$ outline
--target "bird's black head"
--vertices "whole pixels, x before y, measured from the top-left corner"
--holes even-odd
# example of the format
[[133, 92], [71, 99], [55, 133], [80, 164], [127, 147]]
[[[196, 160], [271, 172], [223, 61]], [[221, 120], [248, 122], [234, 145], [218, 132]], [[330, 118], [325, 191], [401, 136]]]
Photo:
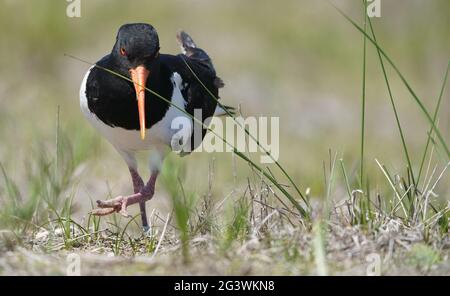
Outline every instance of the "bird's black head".
[[159, 53], [159, 40], [157, 32], [151, 25], [142, 23], [127, 24], [120, 27], [117, 36], [115, 44], [111, 54], [121, 73], [127, 75], [132, 79], [136, 93], [136, 97], [138, 105], [140, 127], [141, 131], [141, 138], [145, 139], [145, 89], [148, 78], [155, 69], [158, 65]]
[[159, 40], [158, 35], [154, 27], [148, 24], [142, 23], [136, 23], [134, 24], [126, 24], [121, 26], [117, 34], [116, 42], [113, 49], [112, 54], [120, 65], [128, 70], [135, 68], [138, 66], [143, 65], [150, 68], [159, 55]]

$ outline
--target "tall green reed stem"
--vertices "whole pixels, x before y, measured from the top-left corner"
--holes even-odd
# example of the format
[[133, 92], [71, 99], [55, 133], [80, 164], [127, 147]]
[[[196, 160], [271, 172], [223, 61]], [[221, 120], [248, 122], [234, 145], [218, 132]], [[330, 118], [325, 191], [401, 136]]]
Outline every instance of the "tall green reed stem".
[[[433, 125], [437, 124], [436, 123], [437, 116], [440, 108], [441, 102], [445, 88], [448, 76], [450, 65], [450, 61], [447, 66], [447, 68], [444, 77], [437, 104], [433, 117]], [[430, 142], [432, 137], [433, 127], [431, 126], [429, 131], [428, 134], [427, 141], [423, 154], [417, 179], [415, 184], [419, 183], [423, 168], [426, 156]]]
[[[364, 154], [365, 132], [365, 116], [366, 94], [366, 38], [364, 35], [363, 42], [363, 58], [362, 81], [362, 90], [361, 113], [361, 137], [360, 142], [361, 140], [360, 147], [360, 187], [363, 188], [364, 170]], [[367, 22], [366, 4], [366, 0], [363, 0], [363, 20], [364, 32], [366, 32]]]
[[[403, 131], [399, 118], [397, 110], [390, 85], [387, 75], [382, 56], [378, 47], [377, 48], [377, 52], [381, 67], [387, 88], [389, 94], [390, 100], [396, 121], [399, 132], [401, 139], [405, 157], [407, 161], [408, 165], [408, 169], [411, 175], [415, 187], [415, 181], [413, 169], [408, 151]], [[368, 20], [370, 28], [374, 41], [377, 42], [375, 32], [371, 21], [369, 17]]]
[[391, 66], [400, 78], [403, 83], [412, 96], [412, 97], [417, 105], [431, 125], [438, 139], [445, 151], [448, 158], [450, 159], [450, 150], [447, 145], [440, 131], [436, 126], [434, 121], [420, 99], [414, 91], [404, 76], [392, 60], [378, 44], [378, 43], [365, 32], [363, 28], [362, 28], [339, 8], [335, 5], [333, 3], [329, 2], [339, 13], [359, 31], [366, 36], [367, 40], [369, 40], [379, 51], [386, 60]]

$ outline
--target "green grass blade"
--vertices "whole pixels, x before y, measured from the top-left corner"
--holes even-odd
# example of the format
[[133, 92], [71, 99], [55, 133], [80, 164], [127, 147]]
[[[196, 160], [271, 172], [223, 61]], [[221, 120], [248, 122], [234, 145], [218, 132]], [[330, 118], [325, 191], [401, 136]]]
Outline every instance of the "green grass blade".
[[404, 76], [392, 60], [378, 44], [378, 43], [371, 38], [366, 32], [348, 16], [339, 8], [332, 3], [329, 3], [348, 21], [359, 31], [366, 36], [367, 40], [369, 40], [380, 52], [392, 67], [400, 78], [405, 86], [408, 90], [412, 96], [414, 100], [431, 125], [439, 141], [443, 147], [447, 155], [447, 158], [450, 159], [450, 150], [447, 145], [441, 133], [434, 123], [429, 113]]
[[[391, 87], [388, 79], [387, 74], [381, 54], [379, 49], [377, 46], [377, 52], [380, 63], [385, 81], [388, 91], [392, 108], [393, 110], [397, 125], [401, 139], [404, 152], [413, 181], [414, 179], [414, 173], [407, 147], [406, 142], [399, 118], [397, 110], [394, 99], [393, 98]], [[368, 19], [370, 28], [374, 41], [377, 42], [377, 41], [374, 29], [371, 21], [370, 18]], [[413, 184], [416, 185], [416, 183]]]
[[[364, 167], [364, 154], [365, 132], [365, 116], [366, 94], [366, 38], [364, 35], [363, 42], [363, 57], [362, 80], [362, 84], [361, 119], [361, 137], [360, 142], [361, 140], [360, 147], [360, 185], [363, 189]], [[366, 32], [367, 23], [366, 4], [366, 0], [363, 0], [363, 12], [364, 22], [363, 20], [364, 28], [364, 32]]]
[[408, 216], [405, 206], [402, 199], [401, 195], [395, 185], [393, 179], [392, 181], [391, 175], [383, 164], [382, 166], [381, 164], [376, 158], [375, 160], [376, 162], [382, 172], [388, 181], [388, 182], [400, 204], [402, 207], [405, 218], [409, 217]]
[[350, 199], [352, 198], [352, 196], [351, 192], [352, 192], [348, 178], [348, 177], [344, 164], [343, 159], [339, 159], [342, 171], [343, 174], [347, 192]]
[[256, 169], [258, 170], [277, 187], [290, 201], [296, 208], [302, 216], [308, 218], [309, 216], [307, 211], [296, 201], [292, 195], [287, 192], [285, 188], [276, 181], [271, 175], [261, 168], [251, 160], [244, 154], [240, 152], [235, 149], [235, 153], [244, 160], [246, 161]]
[[326, 210], [325, 217], [328, 217], [330, 213], [330, 205], [332, 202], [331, 195], [335, 177], [335, 167], [337, 155], [337, 151], [335, 154], [333, 158], [331, 160], [331, 150], [330, 153], [330, 171], [328, 180], [327, 184], [326, 199], [326, 204], [324, 208]]
[[[435, 111], [433, 117], [433, 125], [436, 125], [436, 121], [438, 113], [440, 108], [441, 102], [445, 88], [447, 81], [450, 66], [450, 62], [449, 62], [445, 73], [443, 82], [440, 93]], [[432, 138], [433, 127], [430, 127], [430, 129], [428, 133], [427, 141], [423, 154], [417, 179], [416, 182], [417, 184], [420, 180], [426, 156], [430, 142]]]

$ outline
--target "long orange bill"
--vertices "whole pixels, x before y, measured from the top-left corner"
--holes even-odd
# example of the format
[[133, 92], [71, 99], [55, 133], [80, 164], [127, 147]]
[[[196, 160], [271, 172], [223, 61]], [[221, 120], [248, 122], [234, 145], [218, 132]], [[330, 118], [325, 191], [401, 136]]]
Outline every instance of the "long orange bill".
[[132, 80], [134, 84], [138, 106], [139, 117], [140, 129], [141, 139], [144, 140], [145, 138], [146, 123], [145, 122], [145, 91], [146, 83], [150, 73], [143, 65], [140, 65], [135, 68], [130, 70]]

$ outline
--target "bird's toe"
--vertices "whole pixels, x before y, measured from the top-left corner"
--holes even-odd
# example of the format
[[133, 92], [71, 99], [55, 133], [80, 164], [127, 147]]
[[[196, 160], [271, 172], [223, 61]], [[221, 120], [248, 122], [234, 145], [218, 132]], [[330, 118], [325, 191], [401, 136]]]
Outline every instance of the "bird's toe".
[[127, 212], [126, 208], [124, 209], [123, 207], [119, 212], [123, 217], [128, 218], [132, 218], [132, 216]]
[[91, 214], [95, 216], [103, 216], [108, 215], [115, 212], [117, 210], [114, 208], [98, 208], [91, 211]]
[[100, 208], [116, 208], [121, 206], [123, 198], [122, 196], [117, 197], [117, 198], [109, 200], [97, 200], [97, 206]]

